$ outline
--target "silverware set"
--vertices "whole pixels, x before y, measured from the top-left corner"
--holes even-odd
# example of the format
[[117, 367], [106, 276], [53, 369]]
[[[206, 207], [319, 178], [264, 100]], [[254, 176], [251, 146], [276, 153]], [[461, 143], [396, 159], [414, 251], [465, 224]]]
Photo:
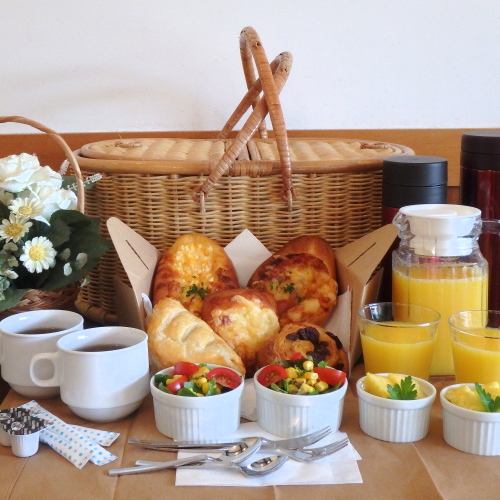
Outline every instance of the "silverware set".
[[[331, 428], [327, 427], [300, 437], [278, 440], [271, 440], [263, 437], [253, 436], [226, 442], [208, 443], [202, 443], [175, 441], [155, 441], [132, 438], [128, 440], [129, 443], [144, 448], [162, 451], [176, 452], [181, 451], [201, 454], [177, 460], [165, 461], [151, 461], [137, 460], [135, 466], [117, 469], [110, 469], [107, 474], [114, 476], [132, 474], [170, 469], [184, 468], [203, 469], [232, 468], [249, 477], [256, 477], [269, 474], [280, 468], [289, 459], [301, 462], [310, 462], [330, 455], [348, 445], [348, 438], [320, 447], [309, 448], [332, 432]], [[255, 453], [263, 450], [272, 450], [277, 454], [250, 462]]]

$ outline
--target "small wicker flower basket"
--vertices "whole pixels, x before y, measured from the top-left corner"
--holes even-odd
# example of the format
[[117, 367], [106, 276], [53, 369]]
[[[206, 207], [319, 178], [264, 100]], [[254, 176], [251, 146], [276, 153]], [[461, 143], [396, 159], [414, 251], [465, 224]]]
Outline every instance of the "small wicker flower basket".
[[[248, 91], [218, 136], [213, 139], [192, 139], [174, 138], [111, 140], [84, 145], [76, 154], [84, 176], [100, 173], [103, 177], [85, 197], [88, 214], [105, 220], [116, 216], [162, 252], [181, 234], [192, 232], [205, 234], [224, 246], [243, 230], [248, 229], [272, 251], [300, 234], [318, 234], [327, 239], [335, 250], [380, 227], [381, 211], [382, 160], [386, 156], [415, 154], [411, 149], [395, 144], [361, 140], [325, 139], [288, 139], [279, 97], [291, 69], [292, 55], [285, 51], [269, 63], [260, 39], [253, 28], [246, 28], [241, 32], [240, 49]], [[91, 275], [90, 284], [82, 290], [77, 302], [80, 312], [98, 322], [107, 323], [116, 321], [114, 297], [114, 277], [128, 283], [127, 277], [116, 254], [112, 251], [104, 255]], [[228, 138], [231, 131], [249, 108], [254, 108], [235, 138]], [[274, 133], [267, 135], [265, 119], [269, 113]], [[105, 225], [100, 230], [108, 237]]]
[[7, 310], [0, 312], [0, 319], [3, 319], [14, 314], [21, 313], [28, 311], [47, 309], [74, 310], [76, 301], [79, 291], [78, 282], [55, 290], [39, 290], [33, 289], [26, 293], [18, 305]]
[[[44, 290], [32, 289], [27, 292], [16, 306], [0, 312], [0, 319], [15, 314], [27, 311], [46, 309], [59, 309], [70, 310], [75, 309], [75, 302], [79, 292], [79, 283], [73, 283], [58, 289], [50, 290]], [[78, 163], [74, 154], [71, 149], [60, 135], [53, 130], [35, 121], [25, 118], [17, 116], [0, 117], [0, 123], [14, 122], [28, 125], [43, 132], [54, 139], [61, 147], [64, 152], [76, 178], [78, 202], [76, 209], [83, 213], [85, 208], [85, 193], [82, 175]]]

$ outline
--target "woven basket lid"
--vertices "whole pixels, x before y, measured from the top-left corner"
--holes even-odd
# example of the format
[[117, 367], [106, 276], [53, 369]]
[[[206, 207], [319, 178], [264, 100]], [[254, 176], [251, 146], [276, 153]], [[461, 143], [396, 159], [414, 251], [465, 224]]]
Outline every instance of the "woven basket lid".
[[[137, 173], [189, 174], [207, 174], [223, 155], [232, 140], [226, 139], [146, 138], [101, 141], [84, 145], [79, 152], [79, 161], [82, 166], [91, 170]], [[307, 173], [350, 170], [369, 170], [381, 167], [384, 158], [397, 155], [412, 155], [413, 151], [407, 147], [386, 142], [329, 138], [291, 138], [288, 140], [293, 173]], [[280, 158], [276, 142], [272, 139], [252, 139], [240, 153], [236, 162], [249, 163], [256, 167], [261, 163], [267, 174], [280, 172]]]

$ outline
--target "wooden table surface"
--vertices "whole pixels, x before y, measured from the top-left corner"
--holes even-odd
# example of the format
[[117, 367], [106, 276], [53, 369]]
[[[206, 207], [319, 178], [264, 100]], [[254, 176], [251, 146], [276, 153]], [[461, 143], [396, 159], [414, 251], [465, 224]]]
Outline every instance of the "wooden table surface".
[[[155, 428], [152, 398], [148, 396], [135, 414], [118, 422], [95, 425], [77, 418], [58, 397], [39, 401], [42, 406], [66, 422], [118, 432], [121, 436], [107, 449], [119, 457], [113, 463], [100, 467], [88, 462], [81, 470], [76, 468], [46, 445], [42, 443], [38, 452], [30, 458], [18, 458], [12, 455], [10, 448], [0, 446], [0, 499], [24, 500], [29, 497], [52, 500], [72, 498], [74, 500], [90, 498], [116, 500], [135, 498], [182, 500], [213, 498], [221, 500], [245, 499], [302, 500], [309, 497], [315, 500], [348, 499], [377, 500], [448, 499], [452, 500], [498, 498], [498, 472], [500, 468], [500, 457], [482, 457], [463, 453], [448, 446], [442, 438], [442, 410], [437, 396], [432, 412], [428, 437], [414, 443], [390, 443], [374, 439], [364, 434], [359, 427], [358, 404], [355, 386], [357, 379], [364, 374], [364, 366], [356, 367], [350, 379], [345, 401], [341, 430], [347, 433], [351, 442], [362, 458], [358, 463], [363, 480], [362, 484], [291, 486], [252, 488], [210, 487], [175, 487], [175, 471], [129, 476], [109, 477], [106, 469], [133, 465], [136, 459], [158, 459], [159, 452], [134, 448], [126, 443], [129, 436], [160, 439], [166, 439]], [[28, 401], [11, 390], [1, 407], [17, 406]], [[438, 390], [452, 382], [450, 379], [432, 380]], [[174, 454], [162, 453], [162, 459], [174, 459]]]

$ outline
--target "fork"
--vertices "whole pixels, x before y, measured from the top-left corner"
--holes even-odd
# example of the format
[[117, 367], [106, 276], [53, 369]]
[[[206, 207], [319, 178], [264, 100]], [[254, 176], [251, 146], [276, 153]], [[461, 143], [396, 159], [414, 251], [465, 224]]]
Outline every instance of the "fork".
[[324, 446], [308, 449], [304, 448], [291, 450], [288, 450], [276, 447], [275, 449], [280, 451], [282, 453], [295, 461], [304, 462], [314, 461], [332, 454], [347, 446], [349, 442], [347, 437]]
[[[272, 443], [273, 449], [277, 451], [281, 454], [285, 455], [294, 460], [300, 462], [308, 462], [320, 459], [330, 455], [338, 451], [348, 445], [349, 441], [347, 437], [327, 445], [308, 449], [304, 447], [295, 449], [285, 449], [275, 444], [280, 442], [278, 441], [267, 440], [264, 438], [260, 438], [263, 446], [266, 442]], [[153, 465], [157, 463], [152, 461], [138, 460], [135, 465]], [[219, 458], [226, 460], [228, 460], [227, 456], [231, 456], [226, 450], [225, 455]], [[200, 450], [188, 450], [193, 452]], [[250, 454], [244, 453], [247, 457]]]
[[[247, 440], [256, 440], [258, 437], [244, 437], [246, 438], [237, 439], [233, 441], [221, 443], [199, 443], [183, 441], [184, 442], [164, 441], [151, 441], [135, 438], [130, 438], [127, 443], [139, 445], [145, 448], [163, 451], [181, 451], [200, 452], [200, 450], [211, 451], [226, 450], [238, 446], [238, 451], [241, 451], [248, 446]], [[306, 447], [319, 441], [331, 432], [331, 427], [326, 427], [309, 434], [293, 438], [279, 440], [275, 440], [260, 438], [262, 441], [262, 449], [269, 449], [293, 450]]]

